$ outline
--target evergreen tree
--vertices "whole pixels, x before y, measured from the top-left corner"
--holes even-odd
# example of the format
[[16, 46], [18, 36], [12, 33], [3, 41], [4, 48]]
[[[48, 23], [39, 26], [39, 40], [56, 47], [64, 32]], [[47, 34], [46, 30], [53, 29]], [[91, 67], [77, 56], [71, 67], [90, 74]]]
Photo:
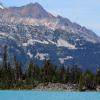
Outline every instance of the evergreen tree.
[[2, 69], [1, 76], [1, 80], [2, 80], [1, 84], [2, 86], [0, 87], [4, 88], [8, 88], [8, 82], [7, 84], [8, 80], [8, 74], [7, 70], [8, 66], [8, 59], [7, 50], [7, 46], [4, 46], [3, 53], [3, 62], [2, 67], [1, 71]]
[[5, 69], [6, 71], [7, 67], [7, 61], [8, 63], [7, 59], [8, 55], [7, 54], [7, 46], [4, 46], [3, 53], [3, 69]]
[[75, 82], [75, 77], [76, 79], [75, 72], [75, 67], [73, 66], [71, 66], [70, 71], [70, 83], [74, 84]]
[[67, 66], [66, 73], [66, 83], [70, 82], [70, 66]]
[[8, 59], [7, 46], [4, 46], [3, 55], [3, 61], [1, 66], [0, 64], [0, 89], [6, 89], [19, 88], [23, 89], [23, 88], [27, 89], [31, 89], [35, 87], [38, 83], [42, 83], [43, 82], [47, 84], [48, 82], [57, 83], [55, 82], [61, 83], [65, 83], [63, 84], [69, 83], [74, 84], [78, 84], [79, 88], [79, 90], [83, 90], [83, 87], [86, 87], [88, 89], [96, 89], [96, 85], [99, 84], [100, 84], [100, 68], [97, 69], [96, 75], [93, 73], [89, 71], [83, 72], [82, 71], [77, 65], [69, 66], [66, 67], [62, 66], [61, 67], [55, 66], [52, 64], [50, 60], [45, 60], [44, 62], [44, 66], [40, 68], [31, 61], [30, 62], [27, 69], [25, 73], [24, 74], [21, 68], [21, 64], [16, 58], [16, 56], [14, 56], [14, 66], [13, 68], [11, 64], [13, 63], [10, 59], [10, 62], [8, 62]]
[[23, 76], [22, 72], [21, 65], [16, 58], [16, 56], [14, 56], [14, 60], [15, 66], [14, 70], [15, 76], [14, 74], [15, 80], [15, 88], [21, 88], [22, 84], [23, 86], [22, 74]]
[[66, 83], [67, 80], [66, 77], [67, 79], [66, 75], [67, 77], [66, 73], [67, 75], [65, 67], [63, 65], [59, 70], [59, 82], [64, 83]]
[[70, 78], [69, 79], [70, 83], [75, 84], [79, 83], [80, 76], [82, 72], [81, 73], [81, 69], [76, 65], [73, 65], [70, 69]]
[[98, 68], [96, 74], [96, 81], [99, 86], [100, 83], [100, 68]]
[[17, 60], [15, 56], [14, 58], [15, 66], [15, 80], [21, 80], [22, 76], [22, 72], [21, 65]]
[[32, 60], [29, 65], [28, 69], [26, 73], [27, 73], [27, 84], [29, 84], [33, 86], [33, 87], [38, 84], [39, 78], [40, 80], [39, 73], [40, 75], [40, 71], [39, 67], [32, 63]]
[[92, 90], [92, 89], [96, 89], [96, 81], [95, 77], [93, 73], [87, 70], [84, 75], [84, 84], [86, 88]]
[[45, 82], [52, 82], [54, 73], [56, 73], [54, 71], [54, 67], [52, 63], [51, 64], [50, 60], [45, 60], [44, 65], [44, 67], [42, 69], [42, 75], [41, 76], [43, 77], [41, 77], [44, 83]]
[[7, 77], [6, 75], [7, 81], [6, 79], [8, 87], [8, 88], [12, 88], [13, 87], [14, 77], [14, 71], [11, 65], [9, 64], [11, 63], [8, 63], [7, 74], [6, 72]]
[[82, 91], [84, 86], [84, 79], [83, 74], [81, 74], [79, 80], [79, 90]]
[[33, 80], [34, 70], [34, 66], [32, 62], [30, 62], [27, 72], [27, 75], [30, 80]]

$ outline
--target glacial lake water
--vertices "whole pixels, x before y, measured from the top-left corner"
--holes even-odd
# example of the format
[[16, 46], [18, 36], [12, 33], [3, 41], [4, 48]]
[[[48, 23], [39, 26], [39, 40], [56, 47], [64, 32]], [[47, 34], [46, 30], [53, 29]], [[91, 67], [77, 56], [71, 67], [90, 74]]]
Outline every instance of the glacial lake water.
[[100, 92], [61, 92], [53, 91], [55, 92], [51, 91], [0, 91], [0, 100], [100, 100]]

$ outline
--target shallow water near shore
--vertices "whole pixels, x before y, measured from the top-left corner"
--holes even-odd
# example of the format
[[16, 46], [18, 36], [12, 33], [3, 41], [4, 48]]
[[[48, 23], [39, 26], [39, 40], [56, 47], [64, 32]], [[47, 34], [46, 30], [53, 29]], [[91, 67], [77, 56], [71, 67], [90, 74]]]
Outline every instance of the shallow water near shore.
[[0, 100], [100, 100], [100, 92], [68, 92], [58, 91], [60, 92], [54, 91], [0, 91]]

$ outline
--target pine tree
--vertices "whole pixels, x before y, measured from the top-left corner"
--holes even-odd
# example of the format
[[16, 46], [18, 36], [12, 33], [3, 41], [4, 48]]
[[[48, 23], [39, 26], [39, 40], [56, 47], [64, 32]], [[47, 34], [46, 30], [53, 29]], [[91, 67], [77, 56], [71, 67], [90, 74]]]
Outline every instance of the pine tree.
[[6, 72], [7, 77], [6, 75], [7, 79], [7, 82], [8, 88], [12, 88], [13, 87], [14, 77], [14, 71], [11, 65], [9, 64], [11, 63], [8, 63], [7, 74]]
[[22, 72], [21, 65], [17, 60], [15, 56], [14, 58], [15, 66], [15, 80], [21, 80], [22, 76]]
[[99, 86], [100, 83], [100, 68], [98, 68], [96, 74], [96, 81]]
[[3, 57], [3, 69], [6, 70], [7, 68], [7, 61], [8, 63], [7, 59], [8, 55], [7, 54], [7, 46], [4, 46]]
[[51, 64], [50, 60], [45, 60], [44, 65], [44, 67], [42, 69], [42, 78], [43, 82], [52, 82], [54, 73], [54, 67], [52, 63]]
[[4, 46], [3, 53], [3, 59], [2, 70], [1, 74], [2, 72], [1, 76], [2, 82], [2, 88], [8, 88], [8, 82], [7, 84], [8, 80], [8, 74], [7, 70], [8, 66], [8, 57], [7, 50], [7, 46]]
[[70, 82], [70, 66], [67, 66], [66, 73], [66, 83]]
[[87, 70], [84, 75], [84, 79], [85, 87], [88, 89], [93, 90], [91, 89], [96, 89], [96, 81], [95, 77], [93, 73]]
[[65, 67], [63, 65], [61, 68], [60, 66], [59, 73], [59, 82], [64, 83], [66, 83], [67, 78], [66, 80], [67, 77], [66, 73], [67, 75]]
[[39, 68], [34, 64], [33, 63], [32, 61], [31, 61], [28, 68], [26, 74], [27, 72], [27, 84], [30, 84], [33, 88], [37, 83], [36, 82], [38, 81], [39, 75]]
[[82, 91], [84, 86], [84, 78], [83, 74], [81, 74], [79, 80], [79, 90]]

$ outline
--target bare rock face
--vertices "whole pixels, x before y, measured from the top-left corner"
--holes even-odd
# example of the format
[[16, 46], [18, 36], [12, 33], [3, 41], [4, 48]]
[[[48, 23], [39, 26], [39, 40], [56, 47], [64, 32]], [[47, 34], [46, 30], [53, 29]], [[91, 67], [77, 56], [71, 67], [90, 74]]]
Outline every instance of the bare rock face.
[[33, 3], [35, 4], [31, 3], [24, 6], [20, 7], [12, 7], [3, 9], [3, 12], [2, 12], [5, 16], [7, 13], [7, 16], [13, 17], [11, 16], [18, 17], [24, 17], [35, 18], [39, 19], [46, 18], [51, 18], [54, 16], [52, 15], [46, 11], [44, 9], [39, 3]]
[[65, 31], [70, 33], [77, 34], [89, 41], [94, 42], [100, 42], [100, 38], [92, 31], [86, 28], [81, 26], [76, 23], [71, 22], [69, 19], [65, 18], [61, 17], [63, 16], [58, 16], [56, 17], [51, 14], [44, 9], [39, 3], [31, 3], [24, 6], [18, 7], [10, 7], [8, 8], [4, 7], [1, 3], [0, 7], [1, 5], [0, 14], [0, 22], [7, 23], [12, 24], [10, 23], [17, 24], [15, 23], [19, 24], [22, 23], [20, 24], [35, 25], [43, 25], [54, 30], [57, 29], [65, 30]]

